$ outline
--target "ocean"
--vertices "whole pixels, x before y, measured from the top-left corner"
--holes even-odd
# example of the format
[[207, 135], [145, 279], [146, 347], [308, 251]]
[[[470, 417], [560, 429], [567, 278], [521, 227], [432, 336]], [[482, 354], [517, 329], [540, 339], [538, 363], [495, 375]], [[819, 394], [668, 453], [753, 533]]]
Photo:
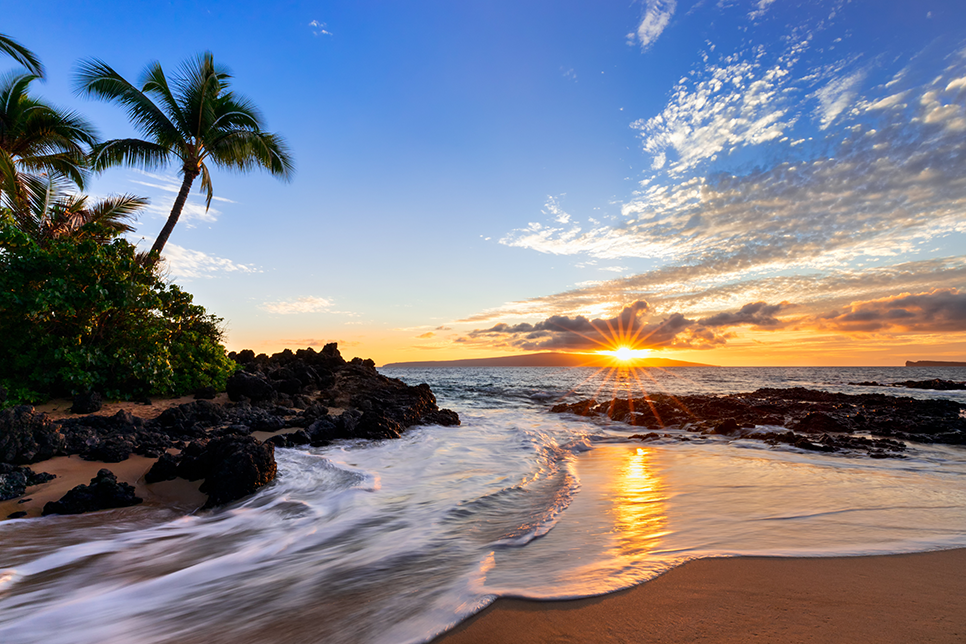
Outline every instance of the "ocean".
[[304, 643], [423, 643], [502, 596], [554, 599], [597, 595], [641, 583], [693, 558], [744, 555], [830, 556], [908, 552], [966, 546], [966, 447], [910, 444], [904, 460], [805, 451], [718, 436], [691, 442], [630, 440], [636, 429], [610, 421], [547, 413], [552, 403], [588, 397], [641, 396], [643, 391], [679, 394], [743, 392], [763, 387], [806, 387], [844, 393], [875, 393], [966, 402], [966, 393], [856, 386], [849, 383], [932, 379], [966, 380], [966, 368], [677, 368], [614, 375], [593, 369], [523, 368], [382, 369], [410, 384], [429, 383], [442, 406], [459, 411], [461, 427], [417, 427], [394, 441], [346, 441], [323, 448], [277, 449], [278, 479], [254, 496], [217, 511], [184, 516], [162, 508], [142, 506], [93, 514], [0, 522], [0, 641], [7, 643]]

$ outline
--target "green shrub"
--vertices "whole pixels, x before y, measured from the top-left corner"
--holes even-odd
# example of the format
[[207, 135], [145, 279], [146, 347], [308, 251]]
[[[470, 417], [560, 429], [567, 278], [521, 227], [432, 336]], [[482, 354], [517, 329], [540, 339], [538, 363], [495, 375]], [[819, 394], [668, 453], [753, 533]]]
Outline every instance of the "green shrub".
[[109, 398], [128, 398], [147, 395], [181, 395], [210, 384], [221, 391], [235, 367], [222, 346], [221, 319], [209, 314], [176, 285], [164, 283], [152, 268], [139, 262], [134, 246], [120, 238], [104, 244], [92, 239], [53, 240], [42, 248], [7, 221], [0, 221], [0, 385], [8, 390], [8, 402], [36, 402], [44, 398], [94, 390]]

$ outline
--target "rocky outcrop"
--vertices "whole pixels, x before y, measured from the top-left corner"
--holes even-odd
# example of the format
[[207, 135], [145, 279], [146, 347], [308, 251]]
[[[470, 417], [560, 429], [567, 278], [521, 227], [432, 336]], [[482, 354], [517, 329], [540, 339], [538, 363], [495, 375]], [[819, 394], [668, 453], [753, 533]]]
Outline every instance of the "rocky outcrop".
[[[850, 450], [864, 452], [873, 457], [901, 456], [907, 441], [930, 443], [966, 444], [966, 405], [946, 400], [919, 400], [875, 394], [857, 395], [838, 394], [802, 388], [772, 389], [722, 396], [704, 395], [676, 396], [657, 394], [642, 398], [605, 401], [587, 400], [553, 406], [552, 412], [577, 414], [583, 416], [605, 416], [613, 420], [648, 429], [682, 429], [698, 434], [731, 436], [737, 439], [754, 439], [812, 450], [827, 451]], [[688, 439], [687, 435], [650, 433], [635, 436], [648, 440], [659, 438]], [[855, 434], [869, 434], [878, 438], [866, 438]]]
[[179, 455], [165, 454], [156, 462], [145, 476], [146, 483], [154, 483], [179, 477], [192, 481], [205, 479], [199, 490], [209, 496], [204, 508], [210, 508], [237, 500], [254, 493], [261, 487], [273, 481], [278, 470], [274, 457], [275, 443], [267, 441], [263, 443], [250, 436], [224, 436], [212, 439], [200, 439], [189, 443]]
[[55, 475], [44, 472], [37, 473], [28, 467], [19, 467], [4, 463], [0, 463], [0, 501], [21, 497], [25, 492], [27, 487], [41, 484], [55, 478]]
[[23, 465], [45, 460], [64, 453], [65, 440], [58, 427], [50, 422], [46, 414], [34, 412], [33, 407], [24, 405], [0, 410], [0, 463]]
[[88, 485], [80, 485], [73, 488], [58, 501], [49, 502], [44, 506], [43, 515], [58, 514], [78, 514], [100, 510], [132, 506], [141, 503], [142, 499], [136, 496], [133, 487], [126, 483], [118, 482], [116, 477], [109, 469], [101, 469]]
[[[459, 425], [457, 413], [440, 408], [428, 385], [410, 386], [377, 373], [373, 361], [356, 358], [346, 363], [333, 342], [322, 349], [287, 350], [270, 356], [247, 350], [230, 354], [241, 369], [228, 380], [227, 390], [231, 403], [219, 404], [210, 401], [211, 391], [197, 391], [195, 401], [167, 409], [156, 418], [145, 420], [122, 410], [113, 416], [81, 415], [53, 423], [30, 407], [13, 408], [0, 413], [0, 463], [25, 464], [64, 454], [78, 455], [87, 460], [111, 463], [123, 461], [133, 453], [158, 459], [145, 478], [150, 483], [178, 477], [205, 481], [201, 489], [209, 495], [208, 508], [247, 496], [276, 477], [275, 446], [325, 445], [336, 439], [397, 439], [409, 426], [429, 424]], [[254, 432], [283, 432], [262, 443], [250, 435]], [[329, 407], [338, 406], [344, 411], [337, 415], [330, 414]], [[75, 407], [83, 402], [75, 397]]]
[[916, 389], [944, 391], [959, 390], [966, 390], [966, 382], [951, 381], [936, 378], [927, 380], [917, 381], [910, 380], [906, 381], [890, 383], [881, 383], [874, 381], [868, 381], [853, 383], [849, 383], [850, 385], [863, 386], [886, 387], [898, 387]]

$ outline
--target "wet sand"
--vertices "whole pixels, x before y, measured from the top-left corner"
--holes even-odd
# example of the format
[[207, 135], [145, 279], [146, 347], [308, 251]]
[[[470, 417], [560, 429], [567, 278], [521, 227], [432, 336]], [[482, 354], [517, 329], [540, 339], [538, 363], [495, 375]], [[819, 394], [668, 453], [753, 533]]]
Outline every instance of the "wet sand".
[[755, 642], [812, 643], [966, 643], [966, 548], [936, 552], [881, 556], [820, 558], [773, 558], [755, 557], [707, 559], [690, 562], [640, 586], [596, 598], [546, 602], [501, 598], [479, 614], [434, 640], [432, 644], [532, 643], [629, 643], [633, 642], [727, 644]]

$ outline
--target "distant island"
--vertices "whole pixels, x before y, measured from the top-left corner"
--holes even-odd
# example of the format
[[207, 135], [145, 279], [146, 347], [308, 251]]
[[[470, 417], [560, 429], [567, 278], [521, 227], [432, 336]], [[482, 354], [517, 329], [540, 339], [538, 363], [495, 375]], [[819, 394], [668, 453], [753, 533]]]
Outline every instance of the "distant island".
[[460, 367], [612, 367], [621, 364], [631, 367], [709, 367], [713, 365], [662, 358], [636, 358], [622, 363], [609, 355], [550, 352], [485, 358], [440, 361], [420, 361], [388, 363], [382, 367], [411, 368]]
[[906, 361], [905, 366], [908, 367], [966, 367], [966, 362], [954, 362], [934, 361], [925, 360], [921, 361]]

